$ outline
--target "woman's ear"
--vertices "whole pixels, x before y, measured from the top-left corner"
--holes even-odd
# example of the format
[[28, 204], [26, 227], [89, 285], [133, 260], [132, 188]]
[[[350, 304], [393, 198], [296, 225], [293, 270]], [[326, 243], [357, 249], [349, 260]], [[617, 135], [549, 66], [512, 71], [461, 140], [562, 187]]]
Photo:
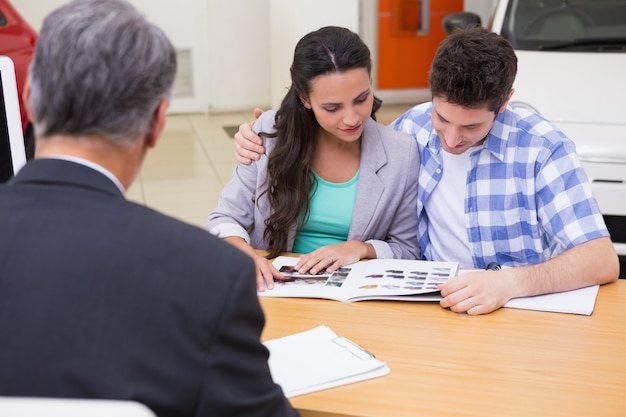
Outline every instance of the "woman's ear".
[[304, 106], [305, 108], [309, 109], [313, 108], [312, 107], [309, 101], [308, 102], [308, 98], [301, 94], [298, 94], [298, 96], [300, 100]]

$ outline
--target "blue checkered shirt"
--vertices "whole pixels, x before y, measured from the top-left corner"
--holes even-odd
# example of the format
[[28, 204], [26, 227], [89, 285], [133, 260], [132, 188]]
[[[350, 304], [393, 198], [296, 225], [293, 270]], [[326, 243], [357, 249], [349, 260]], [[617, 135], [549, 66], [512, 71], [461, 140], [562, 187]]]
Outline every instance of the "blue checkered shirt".
[[[474, 266], [481, 269], [494, 260], [504, 266], [518, 266], [540, 263], [584, 242], [609, 235], [587, 177], [575, 153], [575, 144], [544, 118], [525, 109], [508, 106], [504, 112], [498, 114], [494, 125], [482, 146], [471, 154], [464, 204], [465, 220]], [[424, 103], [409, 110], [391, 124], [392, 128], [409, 133], [417, 139], [421, 160], [418, 191], [418, 236], [423, 258], [432, 260], [428, 230], [428, 215], [425, 210], [425, 203], [441, 178], [443, 171], [440, 140], [431, 122], [432, 103]]]

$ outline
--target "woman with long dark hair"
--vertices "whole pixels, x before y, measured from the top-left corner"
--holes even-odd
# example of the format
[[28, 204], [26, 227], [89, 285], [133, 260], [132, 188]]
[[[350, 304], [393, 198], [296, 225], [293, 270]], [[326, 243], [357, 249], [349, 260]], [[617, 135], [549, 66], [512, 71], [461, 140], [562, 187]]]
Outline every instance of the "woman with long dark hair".
[[365, 258], [419, 258], [419, 249], [416, 239], [416, 204], [419, 157], [414, 139], [375, 122], [374, 117], [382, 102], [373, 95], [371, 80], [371, 60], [369, 50], [357, 34], [341, 27], [325, 27], [304, 36], [297, 44], [291, 69], [292, 83], [278, 110], [263, 113], [253, 128], [264, 140], [266, 155], [249, 165], [238, 165], [231, 180], [224, 188], [217, 207], [210, 215], [206, 227], [212, 233], [225, 239], [251, 255], [256, 261], [258, 273], [258, 289], [273, 288], [273, 278], [281, 279], [282, 275], [254, 249], [268, 250], [270, 259], [282, 252], [303, 253], [296, 267], [298, 271], [316, 273], [324, 268], [330, 271]]

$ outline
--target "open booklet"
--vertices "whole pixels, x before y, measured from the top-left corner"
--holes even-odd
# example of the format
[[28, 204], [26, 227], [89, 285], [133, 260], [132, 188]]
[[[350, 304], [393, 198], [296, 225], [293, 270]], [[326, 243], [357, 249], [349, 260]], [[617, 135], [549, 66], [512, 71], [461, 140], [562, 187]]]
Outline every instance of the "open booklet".
[[385, 363], [375, 358], [371, 353], [349, 340], [336, 334], [329, 328], [325, 326], [319, 326], [311, 330], [264, 342], [270, 353], [269, 362], [270, 371], [274, 382], [281, 386], [286, 397], [291, 397], [381, 376], [388, 374], [390, 370]]
[[276, 258], [272, 264], [285, 275], [290, 277], [286, 280], [276, 280], [274, 289], [260, 292], [258, 296], [275, 297], [323, 298], [340, 301], [381, 300], [436, 301], [441, 299], [437, 285], [457, 275], [460, 266], [455, 262], [440, 262], [394, 259], [376, 259], [344, 266], [330, 275], [324, 271], [315, 275], [307, 274], [300, 274], [292, 269], [299, 258], [282, 256]]
[[[333, 274], [321, 273], [316, 275], [298, 274], [292, 268], [297, 262], [299, 258], [282, 256], [275, 259], [273, 263], [283, 274], [291, 277], [285, 281], [275, 281], [275, 289], [258, 292], [259, 296], [269, 297], [320, 298], [342, 301], [378, 300], [424, 301], [440, 301], [442, 297], [436, 285], [460, 274], [474, 271], [472, 270], [459, 270], [458, 263], [391, 259], [379, 259], [356, 263], [340, 269]], [[599, 286], [596, 285], [575, 290], [536, 296], [515, 298], [506, 303], [503, 307], [532, 310], [587, 315], [591, 315], [594, 309]]]

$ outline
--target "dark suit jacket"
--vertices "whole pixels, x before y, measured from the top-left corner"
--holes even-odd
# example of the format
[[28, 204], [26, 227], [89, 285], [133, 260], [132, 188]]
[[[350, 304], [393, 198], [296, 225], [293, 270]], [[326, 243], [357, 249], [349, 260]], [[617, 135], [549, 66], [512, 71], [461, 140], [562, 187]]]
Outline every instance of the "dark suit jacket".
[[144, 403], [160, 416], [279, 416], [296, 414], [277, 385], [272, 382], [267, 363], [268, 352], [258, 340], [265, 321], [256, 295], [254, 263], [247, 256], [201, 229], [183, 223], [125, 199], [115, 185], [101, 173], [79, 164], [62, 160], [44, 159], [29, 162], [11, 181], [0, 188], [0, 395], [129, 399]]

